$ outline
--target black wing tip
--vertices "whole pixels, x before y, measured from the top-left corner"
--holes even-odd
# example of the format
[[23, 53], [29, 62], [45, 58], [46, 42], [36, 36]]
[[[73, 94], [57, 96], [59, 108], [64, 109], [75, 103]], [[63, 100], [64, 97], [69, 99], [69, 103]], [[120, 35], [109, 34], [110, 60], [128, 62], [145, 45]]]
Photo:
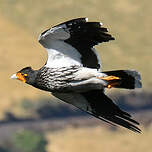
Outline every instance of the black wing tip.
[[128, 129], [136, 133], [142, 133], [142, 130], [139, 128], [133, 125], [129, 128]]
[[[81, 18], [77, 18], [69, 20], [66, 21], [61, 23], [54, 26], [52, 26], [52, 28], [56, 27], [66, 24], [67, 26], [71, 24], [84, 23], [88, 21], [88, 18], [86, 17], [79, 17]], [[41, 33], [41, 36], [45, 34], [45, 33], [51, 29], [51, 28], [50, 28], [46, 30]]]
[[114, 40], [116, 39], [109, 34], [109, 37], [103, 42], [108, 42], [112, 40]]
[[132, 130], [136, 133], [140, 133], [141, 135], [142, 131], [142, 130], [138, 128], [139, 129], [134, 130], [136, 129]]
[[[142, 133], [142, 130], [136, 126], [127, 121], [120, 118], [117, 119], [117, 117], [113, 117], [111, 120], [104, 117], [99, 116], [95, 114], [89, 113], [90, 114], [95, 117], [103, 121], [116, 127], [119, 127], [116, 125], [118, 125], [125, 128], [130, 130], [131, 131], [135, 132], [136, 133]], [[135, 125], [139, 125], [139, 123], [137, 122], [138, 124]]]
[[65, 24], [67, 27], [71, 26], [75, 24], [84, 23], [88, 21], [88, 18], [84, 17], [79, 17], [81, 18], [76, 18], [69, 20], [66, 21], [61, 23], [54, 26], [52, 27], [57, 27]]
[[112, 35], [110, 39], [111, 40], [115, 40], [115, 39]]
[[79, 18], [74, 18], [70, 20], [68, 20], [64, 23], [69, 22], [87, 22], [88, 20], [88, 18], [86, 17], [77, 17]]
[[117, 115], [121, 118], [123, 118], [123, 119], [133, 123], [137, 125], [140, 125], [140, 123], [133, 119], [132, 120], [130, 115], [129, 117], [124, 115], [119, 115], [121, 116]]
[[[109, 121], [123, 127], [137, 133], [141, 133], [142, 132], [141, 129], [136, 126], [137, 125], [139, 125], [139, 123], [134, 120], [130, 119], [132, 120], [128, 119], [126, 119], [122, 117], [114, 116], [110, 117], [112, 118], [108, 118]], [[107, 119], [107, 117], [104, 118]]]
[[[88, 112], [92, 115], [101, 120], [103, 120], [111, 124], [115, 124], [123, 127], [135, 132], [140, 133], [141, 133], [141, 129], [140, 129], [135, 125], [139, 125], [139, 123], [135, 120], [131, 118], [131, 115], [126, 112], [122, 110], [109, 98], [102, 92], [99, 90], [94, 90], [87, 92], [83, 93], [83, 95], [88, 101], [93, 110]], [[102, 98], [102, 102], [98, 101]], [[96, 99], [100, 99], [98, 100]]]
[[[92, 26], [89, 26], [95, 29], [97, 28], [98, 30], [99, 28], [102, 34], [100, 35], [104, 35], [101, 37], [103, 38], [103, 42], [107, 42], [111, 40], [115, 40], [115, 38], [106, 32], [108, 32], [108, 29], [104, 27], [103, 28], [103, 23], [101, 22], [89, 22], [87, 17], [78, 17], [80, 18], [76, 18], [69, 20], [66, 21], [56, 25], [52, 27], [52, 28], [57, 27], [64, 25], [66, 25], [66, 27], [71, 27], [69, 28], [73, 27], [71, 28], [78, 27], [80, 25], [85, 25], [86, 29], [90, 24]], [[43, 36], [46, 32], [50, 30], [51, 28], [50, 28], [46, 30], [41, 33], [40, 36]]]

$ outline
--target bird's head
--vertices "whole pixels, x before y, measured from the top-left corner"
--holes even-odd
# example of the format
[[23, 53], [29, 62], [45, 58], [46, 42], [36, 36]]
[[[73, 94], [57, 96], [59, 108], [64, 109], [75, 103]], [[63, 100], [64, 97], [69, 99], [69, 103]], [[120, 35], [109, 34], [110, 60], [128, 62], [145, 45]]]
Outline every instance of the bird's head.
[[11, 79], [17, 79], [25, 83], [31, 84], [32, 85], [34, 83], [36, 75], [36, 72], [30, 67], [26, 67], [24, 68], [16, 73], [17, 74], [13, 74], [11, 77]]

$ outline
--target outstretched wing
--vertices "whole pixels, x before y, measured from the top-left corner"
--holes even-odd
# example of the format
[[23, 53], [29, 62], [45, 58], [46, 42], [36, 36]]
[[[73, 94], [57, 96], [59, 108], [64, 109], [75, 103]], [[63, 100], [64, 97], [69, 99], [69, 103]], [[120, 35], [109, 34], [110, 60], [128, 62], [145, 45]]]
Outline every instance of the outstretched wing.
[[131, 130], [135, 132], [141, 132], [141, 130], [137, 127], [134, 125], [139, 125], [139, 123], [131, 118], [131, 115], [126, 112], [122, 111], [118, 106], [100, 90], [95, 90], [91, 91], [82, 93], [66, 93], [60, 94], [62, 93], [56, 94], [58, 93], [52, 94], [54, 95], [60, 99], [77, 107], [86, 112], [99, 119], [109, 123], [112, 124], [116, 124], [122, 126]]
[[92, 47], [99, 43], [106, 42], [110, 40], [114, 40], [114, 39], [111, 35], [106, 32], [108, 32], [107, 28], [102, 27], [102, 24], [98, 22], [89, 22], [88, 23], [87, 18], [77, 18], [79, 19], [74, 19], [55, 26], [43, 32], [39, 37], [39, 42], [45, 47], [48, 52], [48, 62], [47, 60], [46, 66], [53, 67], [57, 67], [73, 65], [81, 65], [85, 67], [92, 68], [100, 69], [100, 61], [95, 49]]

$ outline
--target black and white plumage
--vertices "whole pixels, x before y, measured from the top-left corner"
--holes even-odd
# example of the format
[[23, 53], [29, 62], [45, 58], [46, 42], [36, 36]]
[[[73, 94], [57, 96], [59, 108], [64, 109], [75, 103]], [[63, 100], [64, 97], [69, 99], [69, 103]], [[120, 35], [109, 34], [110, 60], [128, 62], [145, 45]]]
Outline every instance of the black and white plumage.
[[101, 65], [99, 57], [94, 47], [96, 45], [103, 42], [107, 42], [114, 39], [108, 32], [107, 28], [103, 28], [102, 23], [96, 22], [90, 22], [85, 18], [77, 18], [79, 19], [74, 19], [55, 26], [43, 32], [39, 37], [39, 41], [48, 52], [48, 59], [46, 63], [43, 67], [38, 70], [34, 70], [30, 67], [27, 67], [21, 70], [16, 74], [12, 75], [12, 78], [16, 78], [33, 86], [37, 88], [51, 92], [56, 97], [68, 103], [73, 105], [90, 114], [96, 117], [109, 123], [117, 124], [136, 132], [142, 131], [134, 125], [140, 124], [132, 119], [130, 115], [122, 110], [110, 99], [104, 94], [104, 89], [113, 87], [117, 88], [121, 88], [132, 89], [141, 87], [140, 74], [134, 70], [122, 70], [101, 72]]
[[[53, 66], [58, 67], [62, 66], [59, 62], [61, 62], [65, 66], [74, 65], [79, 65], [90, 68], [100, 69], [100, 60], [93, 46], [97, 45], [98, 43], [107, 42], [114, 39], [111, 35], [106, 32], [108, 32], [106, 28], [102, 27], [102, 23], [96, 22], [87, 22], [88, 18], [81, 18], [77, 19], [71, 20], [53, 27], [53, 28], [47, 30], [41, 34], [39, 38], [39, 42], [47, 49], [49, 58], [46, 66]], [[56, 64], [57, 61], [58, 63]]]

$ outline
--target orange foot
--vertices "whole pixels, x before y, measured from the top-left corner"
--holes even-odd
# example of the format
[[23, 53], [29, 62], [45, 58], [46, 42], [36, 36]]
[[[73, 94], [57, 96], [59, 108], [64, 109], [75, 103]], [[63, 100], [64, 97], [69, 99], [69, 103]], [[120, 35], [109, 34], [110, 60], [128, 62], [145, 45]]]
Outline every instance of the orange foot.
[[114, 76], [107, 76], [105, 77], [97, 77], [100, 79], [108, 81], [113, 80], [117, 80], [121, 78]]
[[[108, 76], [104, 77], [98, 77], [98, 79], [106, 80], [106, 81], [119, 80], [121, 78], [114, 76]], [[118, 85], [119, 85], [119, 82], [111, 82], [107, 85], [107, 89], [108, 87], [109, 89]]]

